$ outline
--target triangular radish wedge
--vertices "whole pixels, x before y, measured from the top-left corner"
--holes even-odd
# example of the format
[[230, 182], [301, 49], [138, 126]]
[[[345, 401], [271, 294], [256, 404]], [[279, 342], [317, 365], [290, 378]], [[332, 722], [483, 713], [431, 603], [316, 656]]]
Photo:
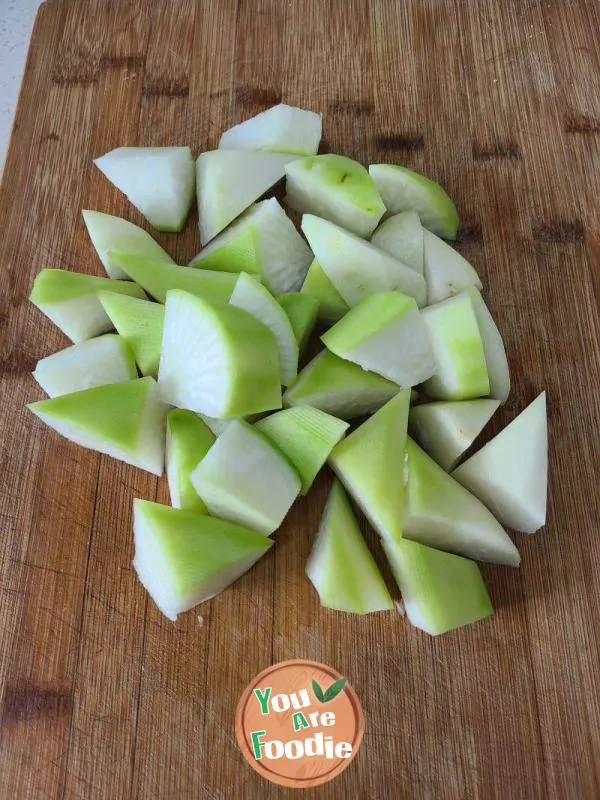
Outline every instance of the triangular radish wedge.
[[471, 299], [482, 339], [490, 386], [490, 396], [496, 399], [502, 404], [506, 401], [510, 393], [510, 378], [509, 367], [505, 349], [501, 335], [492, 316], [478, 290], [474, 285], [465, 289], [464, 293], [468, 295]]
[[297, 375], [299, 352], [298, 344], [290, 321], [286, 313], [269, 291], [249, 275], [242, 273], [238, 279], [230, 300], [230, 304], [236, 307], [244, 309], [248, 312], [271, 331], [277, 344], [282, 385], [287, 386], [293, 383]]
[[169, 263], [174, 263], [168, 253], [143, 229], [124, 219], [97, 211], [83, 210], [82, 213], [87, 230], [93, 245], [108, 275], [112, 278], [122, 279], [128, 277], [124, 271], [107, 256], [111, 252], [116, 252], [132, 254], [142, 258], [152, 259]]
[[365, 542], [341, 483], [334, 479], [323, 514], [315, 541], [306, 566], [306, 573], [319, 595], [321, 605], [339, 611], [360, 614], [393, 609], [393, 603], [381, 574]]
[[106, 454], [159, 476], [163, 474], [167, 407], [160, 397], [156, 382], [150, 377], [113, 384], [104, 385], [30, 404], [26, 406], [43, 421], [63, 436], [79, 445]]
[[183, 228], [195, 195], [195, 164], [190, 147], [119, 147], [94, 160], [95, 164], [112, 183], [126, 195], [129, 200], [146, 218], [156, 229], [169, 232], [179, 232]]
[[321, 337], [327, 348], [336, 355], [405, 387], [421, 383], [434, 374], [436, 366], [427, 330], [414, 299], [397, 292], [374, 293], [364, 299]]
[[404, 524], [404, 536], [408, 539], [442, 550], [459, 554], [480, 561], [519, 566], [520, 556], [515, 546], [500, 524], [482, 503], [449, 475], [408, 436], [406, 453]]
[[228, 129], [221, 137], [218, 149], [241, 150], [253, 150], [301, 155], [311, 155], [317, 152], [321, 138], [322, 122], [321, 114], [283, 104], [278, 104]]
[[277, 345], [272, 332], [245, 310], [229, 305], [212, 305], [184, 291], [172, 290], [167, 294], [161, 356], [158, 381], [163, 398], [172, 405], [220, 418], [243, 416], [281, 407], [281, 381]]
[[269, 550], [274, 542], [248, 529], [192, 511], [173, 508], [137, 498], [134, 502], [134, 531], [135, 553], [133, 566], [141, 582], [160, 610], [168, 619], [175, 621], [177, 616], [224, 590], [242, 575]]
[[130, 380], [138, 377], [134, 356], [132, 350], [124, 339], [114, 334], [107, 334], [67, 348], [38, 361], [32, 376], [50, 397], [55, 397], [102, 385]]
[[542, 392], [523, 412], [481, 449], [453, 471], [452, 476], [482, 501], [504, 525], [523, 533], [533, 533], [545, 524], [546, 518], [548, 459], [546, 393]]
[[206, 454], [215, 440], [215, 436], [202, 419], [193, 412], [180, 409], [172, 409], [167, 416], [166, 456], [166, 468], [171, 504], [175, 507], [205, 513], [207, 509], [195, 490], [190, 480], [191, 473]]
[[160, 357], [164, 318], [164, 306], [149, 301], [108, 292], [102, 292], [97, 296], [115, 328], [132, 350], [142, 375], [157, 376]]
[[313, 296], [319, 303], [318, 318], [320, 322], [330, 325], [342, 318], [348, 312], [349, 307], [316, 259], [314, 259], [310, 266], [300, 292]]
[[417, 211], [405, 211], [387, 218], [379, 226], [371, 238], [371, 243], [421, 274], [424, 272], [424, 230]]
[[403, 493], [401, 489], [404, 477], [404, 457], [411, 389], [402, 389], [396, 396], [336, 446], [328, 459], [330, 465], [349, 493], [382, 539], [398, 540], [402, 537], [403, 521]]
[[423, 384], [423, 388], [427, 396], [433, 399], [456, 400], [472, 399], [489, 395], [490, 386], [482, 338], [471, 299], [467, 294], [463, 293], [426, 308], [420, 313], [426, 325], [435, 360], [435, 374]]
[[134, 283], [62, 270], [45, 268], [37, 276], [29, 299], [38, 308], [76, 344], [111, 330], [113, 326], [98, 298], [99, 292], [106, 291], [146, 299], [144, 291]]
[[376, 374], [368, 372], [352, 362], [345, 361], [326, 350], [319, 354], [302, 369], [294, 385], [285, 392], [283, 402], [285, 407], [312, 406], [340, 418], [348, 420], [374, 412], [398, 393], [401, 387]]
[[303, 282], [313, 255], [308, 246], [275, 198], [270, 198], [254, 205], [198, 253], [189, 265], [212, 270], [228, 272], [243, 272], [258, 275], [264, 284], [275, 294], [300, 288]]
[[427, 285], [427, 304], [431, 305], [459, 293], [469, 286], [474, 286], [481, 290], [482, 284], [477, 273], [470, 263], [456, 250], [433, 233], [424, 230], [424, 272]]
[[211, 302], [228, 303], [237, 279], [237, 275], [206, 270], [199, 270], [128, 254], [110, 252], [109, 259], [128, 277], [144, 288], [151, 296], [161, 303], [165, 302], [167, 292], [172, 289], [180, 289]]
[[286, 154], [228, 150], [223, 149], [201, 153], [196, 162], [196, 180], [201, 244], [205, 245], [275, 184], [284, 177], [286, 165], [298, 157]]
[[377, 187], [388, 211], [392, 214], [413, 210], [417, 212], [424, 227], [441, 237], [452, 240], [456, 239], [459, 223], [459, 217], [455, 205], [441, 185], [404, 167], [387, 164], [369, 165], [369, 172]]
[[210, 514], [250, 528], [266, 536], [272, 534], [280, 525], [300, 491], [301, 483], [296, 472], [281, 453], [258, 431], [244, 421], [235, 421], [222, 433], [192, 473], [190, 479], [195, 489], [206, 505]]
[[358, 236], [369, 237], [386, 211], [374, 182], [365, 168], [357, 162], [347, 157], [333, 154], [325, 154], [312, 156], [294, 161], [286, 166], [286, 204], [302, 214], [314, 214], [339, 225]]
[[316, 259], [345, 302], [350, 306], [354, 306], [367, 296], [375, 292], [398, 291], [415, 298], [418, 305], [423, 306], [426, 300], [426, 287], [424, 278], [414, 270], [398, 261], [368, 242], [330, 222], [310, 214], [304, 214], [301, 225]]
[[343, 437], [348, 427], [348, 423], [310, 406], [285, 409], [272, 414], [257, 422], [255, 426], [289, 461], [298, 474], [302, 482], [302, 495], [306, 494], [335, 446]]
[[442, 634], [488, 617], [493, 613], [491, 602], [478, 566], [471, 560], [404, 539], [398, 543], [384, 542], [383, 546], [400, 591], [407, 616], [412, 625], [433, 636]]
[[296, 338], [300, 353], [302, 353], [316, 324], [319, 310], [319, 303], [317, 299], [308, 294], [304, 294], [300, 292], [289, 292], [278, 295], [277, 299], [280, 305], [288, 317]]
[[454, 468], [461, 457], [471, 446], [499, 406], [499, 401], [491, 399], [476, 399], [456, 402], [442, 401], [421, 404], [412, 408], [409, 417], [409, 426], [414, 437], [421, 446], [447, 473]]

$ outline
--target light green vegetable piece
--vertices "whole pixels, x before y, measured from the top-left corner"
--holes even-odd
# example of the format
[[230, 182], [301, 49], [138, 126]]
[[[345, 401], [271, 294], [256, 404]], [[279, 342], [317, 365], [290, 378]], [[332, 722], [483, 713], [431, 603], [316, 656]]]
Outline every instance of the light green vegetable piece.
[[106, 454], [159, 476], [163, 474], [167, 407], [160, 397], [156, 382], [148, 377], [115, 384], [104, 385], [29, 404], [28, 408], [45, 423], [69, 440], [84, 447]]
[[493, 610], [489, 596], [479, 569], [476, 563], [467, 559], [422, 545], [405, 539], [399, 542], [384, 542], [384, 549], [402, 595], [407, 616], [412, 625], [432, 635], [439, 635], [490, 616]]
[[340, 481], [334, 480], [313, 547], [306, 566], [307, 575], [317, 591], [322, 605], [340, 611], [360, 614], [393, 609], [393, 603], [381, 574], [366, 544]]
[[424, 272], [424, 231], [418, 213], [414, 211], [405, 211], [387, 218], [379, 226], [371, 238], [371, 243], [421, 274]]
[[283, 104], [278, 104], [244, 121], [225, 131], [219, 143], [219, 149], [272, 151], [302, 155], [310, 155], [317, 152], [321, 136], [322, 123], [321, 114]]
[[437, 236], [429, 231], [424, 231], [424, 272], [427, 284], [427, 299], [428, 305], [434, 304], [457, 294], [470, 286], [474, 286], [481, 290], [482, 284], [477, 273], [470, 263], [456, 250]]
[[301, 290], [302, 293], [314, 297], [319, 303], [318, 318], [320, 322], [330, 325], [342, 318], [348, 312], [349, 307], [316, 259], [311, 263]]
[[168, 619], [175, 621], [177, 616], [224, 590], [242, 575], [269, 550], [273, 542], [248, 529], [192, 511], [172, 508], [136, 498], [134, 502], [134, 531], [135, 553], [133, 566], [140, 580], [160, 610]]
[[505, 349], [501, 335], [492, 316], [478, 290], [475, 286], [469, 286], [464, 291], [471, 299], [482, 339], [490, 386], [490, 396], [496, 399], [502, 404], [506, 402], [510, 393], [510, 378], [509, 367]]
[[300, 292], [287, 292], [289, 293], [280, 294], [277, 299], [287, 316], [292, 326], [298, 345], [300, 354], [302, 353], [307, 344], [316, 324], [319, 310], [319, 303], [317, 299], [308, 294], [304, 294]]
[[167, 416], [166, 469], [171, 502], [174, 507], [195, 511], [207, 514], [206, 506], [196, 492], [190, 480], [191, 473], [206, 454], [215, 441], [215, 436], [202, 419], [193, 412], [180, 409], [172, 409]]
[[330, 465], [349, 493], [382, 539], [400, 540], [403, 528], [403, 506], [404, 458], [411, 390], [403, 388], [396, 396], [336, 446], [328, 459]]
[[459, 217], [455, 205], [441, 185], [404, 167], [386, 164], [377, 164], [369, 166], [369, 172], [377, 187], [388, 211], [392, 214], [412, 210], [417, 211], [423, 226], [442, 238], [453, 240], [456, 238], [459, 225]]
[[164, 318], [164, 305], [113, 293], [101, 292], [98, 297], [103, 307], [117, 331], [131, 349], [142, 374], [157, 377], [160, 357]]
[[302, 495], [306, 494], [312, 485], [318, 473], [327, 460], [333, 448], [341, 440], [349, 426], [346, 422], [310, 406], [301, 406], [282, 410], [270, 415], [257, 422], [255, 426], [288, 460], [297, 472], [302, 482]]

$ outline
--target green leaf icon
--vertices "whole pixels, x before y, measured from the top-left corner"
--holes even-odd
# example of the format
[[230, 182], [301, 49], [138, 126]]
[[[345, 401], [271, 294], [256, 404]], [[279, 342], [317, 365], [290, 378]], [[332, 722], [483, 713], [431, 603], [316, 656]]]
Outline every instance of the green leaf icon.
[[317, 681], [313, 679], [312, 684], [313, 691], [317, 699], [322, 703], [326, 702], [324, 694], [322, 690]]
[[347, 681], [347, 678], [340, 678], [333, 683], [324, 693], [324, 702], [328, 702], [336, 697], [343, 689]]

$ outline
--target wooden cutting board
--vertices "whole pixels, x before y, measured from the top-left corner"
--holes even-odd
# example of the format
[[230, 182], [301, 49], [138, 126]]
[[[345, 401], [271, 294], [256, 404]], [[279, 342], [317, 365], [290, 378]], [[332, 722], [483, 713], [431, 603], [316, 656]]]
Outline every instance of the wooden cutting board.
[[[304, 796], [336, 798], [590, 798], [600, 797], [600, 513], [599, 497], [600, 95], [600, 7], [594, 0], [535, 2], [311, 0], [280, 2], [233, 0], [47, 0], [37, 18], [0, 196], [1, 299], [0, 468], [0, 796], [4, 798], [277, 798], [292, 794], [259, 779], [243, 760], [234, 740], [234, 707], [253, 675], [276, 661], [298, 657], [321, 660], [348, 676], [363, 704], [367, 731], [358, 757], [340, 777]], [[514, 390], [495, 427], [511, 419], [544, 388], [548, 390], [551, 458], [548, 525], [534, 536], [517, 536], [522, 568], [483, 567], [496, 612], [492, 619], [436, 639], [415, 630], [396, 612], [359, 619], [323, 610], [303, 571], [330, 479], [325, 475], [312, 495], [295, 506], [268, 556], [232, 588], [172, 625], [157, 612], [132, 572], [132, 498], [167, 500], [166, 482], [62, 440], [23, 408], [42, 394], [30, 375], [36, 360], [68, 344], [59, 331], [26, 301], [35, 275], [46, 264], [102, 274], [79, 214], [86, 206], [144, 222], [92, 164], [92, 158], [118, 145], [189, 144], [195, 152], [215, 147], [223, 129], [281, 100], [323, 111], [325, 147], [368, 163], [383, 160], [405, 164], [441, 180], [456, 200], [463, 220], [459, 248], [478, 270], [508, 349]], [[179, 263], [187, 263], [200, 246], [193, 214], [184, 234], [157, 237]]]

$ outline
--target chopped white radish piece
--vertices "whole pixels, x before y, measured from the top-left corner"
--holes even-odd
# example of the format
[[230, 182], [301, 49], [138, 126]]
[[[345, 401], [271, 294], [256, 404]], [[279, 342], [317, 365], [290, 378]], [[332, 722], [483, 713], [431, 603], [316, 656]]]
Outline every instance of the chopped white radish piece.
[[289, 461], [297, 472], [302, 482], [302, 494], [306, 494], [335, 446], [342, 438], [348, 427], [347, 423], [318, 409], [308, 406], [302, 406], [283, 410], [270, 415], [257, 422], [255, 427], [272, 442]]
[[406, 614], [411, 624], [431, 635], [439, 635], [490, 616], [493, 610], [489, 596], [478, 566], [473, 561], [407, 540], [392, 543], [384, 541], [384, 548], [393, 573], [401, 592]]
[[501, 335], [492, 316], [476, 286], [466, 287], [465, 292], [471, 299], [481, 335], [483, 344], [490, 385], [490, 396], [496, 399], [502, 404], [506, 401], [510, 393], [510, 378], [509, 367], [505, 349]]
[[433, 399], [460, 400], [487, 396], [490, 390], [488, 374], [482, 338], [471, 299], [467, 294], [463, 293], [426, 308], [422, 311], [421, 316], [427, 327], [435, 361], [435, 375], [425, 382], [424, 387], [425, 393]]
[[320, 338], [331, 352], [344, 359], [354, 362], [364, 369], [377, 373], [402, 386], [408, 387], [421, 383], [434, 374], [436, 367], [427, 329], [413, 298], [396, 292], [374, 293], [364, 299]]
[[379, 226], [371, 238], [371, 243], [421, 274], [424, 272], [424, 230], [417, 211], [405, 211], [387, 218]]
[[237, 273], [244, 272], [259, 276], [262, 281], [274, 294], [298, 289], [302, 284], [312, 258], [311, 250], [274, 197], [254, 205], [198, 253], [189, 265], [211, 270]]
[[366, 237], [370, 236], [385, 212], [385, 208], [374, 182], [365, 168], [357, 162], [347, 157], [331, 154], [312, 156], [294, 161], [286, 166], [286, 194], [285, 201], [290, 207], [303, 214], [314, 214], [337, 224], [359, 236]]
[[311, 155], [317, 152], [321, 138], [322, 124], [322, 114], [284, 104], [278, 104], [228, 129], [222, 136], [219, 143], [219, 149], [272, 151], [301, 155]]
[[160, 304], [110, 292], [100, 292], [98, 298], [119, 334], [132, 350], [142, 375], [157, 377], [161, 348], [164, 318], [164, 307]]
[[172, 405], [220, 418], [237, 417], [281, 407], [281, 382], [277, 346], [272, 332], [245, 310], [229, 305], [213, 305], [182, 290], [171, 290], [167, 295], [161, 356], [158, 379], [163, 398]]
[[331, 489], [312, 550], [306, 566], [307, 575], [317, 591], [322, 605], [336, 610], [360, 614], [393, 609], [393, 603], [381, 574], [366, 544], [341, 484], [336, 479]]
[[311, 263], [301, 290], [302, 293], [314, 297], [319, 303], [318, 318], [320, 322], [330, 325], [341, 319], [348, 312], [349, 307], [316, 259]]
[[168, 263], [174, 263], [168, 253], [143, 229], [124, 219], [97, 211], [83, 210], [82, 213], [87, 230], [93, 245], [108, 275], [112, 278], [128, 278], [127, 274], [107, 257], [110, 252], [117, 252], [131, 254]]
[[350, 306], [355, 305], [372, 293], [395, 290], [414, 297], [420, 307], [426, 303], [426, 286], [424, 278], [418, 273], [390, 256], [370, 243], [328, 221], [306, 213], [302, 219], [302, 227], [316, 259], [345, 302]]
[[499, 401], [491, 399], [477, 399], [457, 402], [441, 401], [421, 404], [412, 408], [409, 417], [409, 425], [414, 437], [425, 451], [445, 470], [449, 472], [473, 443], [499, 406]]
[[329, 457], [329, 464], [382, 539], [398, 540], [402, 537], [404, 497], [401, 488], [404, 481], [404, 460], [410, 399], [410, 389], [402, 389], [397, 395], [365, 422], [337, 445]]
[[159, 476], [163, 474], [165, 443], [165, 427], [168, 408], [160, 398], [156, 382], [150, 377], [113, 384], [108, 384], [29, 404], [28, 408], [49, 426], [71, 441], [84, 447], [106, 454]]
[[441, 185], [404, 167], [386, 164], [377, 164], [369, 166], [369, 172], [377, 187], [388, 211], [392, 214], [413, 210], [417, 212], [424, 227], [441, 237], [452, 240], [456, 238], [459, 224], [459, 218], [455, 205]]
[[427, 304], [431, 305], [459, 293], [469, 286], [474, 286], [481, 290], [482, 284], [477, 273], [470, 263], [456, 250], [437, 236], [429, 231], [424, 231], [424, 272], [427, 285]]
[[195, 164], [190, 147], [119, 147], [94, 160], [95, 164], [112, 183], [126, 195], [129, 200], [146, 218], [156, 228], [162, 231], [179, 232], [183, 228], [195, 195]]
[[523, 533], [533, 533], [545, 524], [546, 518], [548, 458], [546, 393], [542, 392], [526, 409], [495, 437], [454, 471], [452, 476], [485, 503], [504, 525]]
[[277, 300], [285, 312], [292, 326], [298, 345], [300, 354], [302, 353], [316, 324], [319, 310], [319, 301], [310, 295], [299, 292], [289, 292], [278, 295]]
[[220, 436], [237, 418], [221, 419], [203, 414], [198, 414], [199, 418], [203, 421], [216, 437]]
[[520, 556], [515, 546], [500, 524], [481, 502], [450, 476], [408, 437], [407, 445], [404, 521], [404, 537], [441, 550], [457, 553], [476, 560], [518, 566], [520, 562]]
[[272, 546], [273, 542], [248, 529], [192, 511], [177, 509], [136, 498], [134, 502], [134, 531], [135, 553], [133, 566], [141, 582], [160, 610], [168, 619], [175, 621], [177, 616], [224, 590], [248, 570]]
[[201, 244], [205, 245], [275, 184], [283, 178], [287, 164], [298, 156], [276, 153], [229, 150], [221, 149], [200, 154], [196, 163], [196, 181]]
[[146, 295], [140, 287], [134, 283], [61, 270], [44, 268], [37, 276], [29, 299], [37, 307], [76, 344], [111, 330], [113, 325], [98, 298], [99, 292], [106, 291], [146, 299]]
[[180, 409], [172, 409], [167, 416], [166, 469], [171, 502], [174, 507], [205, 513], [207, 509], [195, 490], [190, 479], [191, 473], [208, 451], [215, 441], [215, 436], [202, 419], [193, 412]]
[[272, 534], [280, 525], [300, 491], [301, 483], [296, 472], [281, 453], [259, 432], [245, 421], [235, 421], [218, 437], [215, 443], [191, 474], [191, 482], [206, 505], [210, 514], [250, 528], [266, 536]]
[[125, 340], [119, 336], [112, 334], [107, 334], [67, 348], [38, 361], [32, 376], [50, 397], [55, 397], [110, 383], [117, 383], [137, 378], [137, 371], [133, 352]]

